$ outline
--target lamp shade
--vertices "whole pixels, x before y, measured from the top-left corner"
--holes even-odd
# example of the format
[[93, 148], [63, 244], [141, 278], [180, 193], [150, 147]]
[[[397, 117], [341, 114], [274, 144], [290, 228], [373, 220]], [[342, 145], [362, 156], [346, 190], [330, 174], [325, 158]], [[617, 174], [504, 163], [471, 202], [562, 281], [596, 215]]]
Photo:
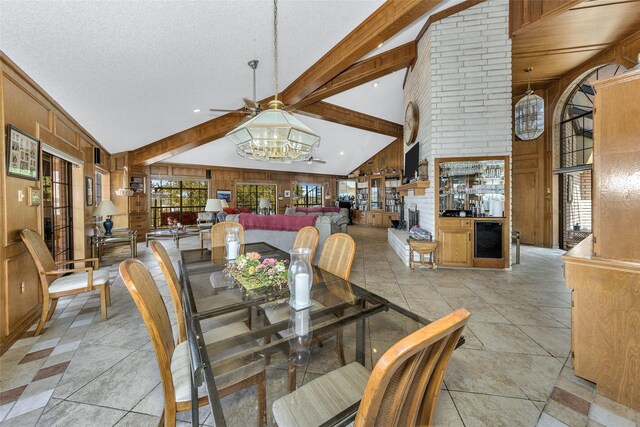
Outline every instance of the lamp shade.
[[229, 206], [227, 201], [223, 199], [220, 199], [222, 207], [223, 208], [228, 208]]
[[208, 199], [204, 210], [208, 212], [219, 212], [223, 210], [223, 207], [220, 199]]
[[92, 216], [104, 216], [119, 215], [120, 213], [119, 209], [115, 205], [111, 200], [102, 200], [98, 205], [94, 211]]
[[261, 198], [259, 201], [259, 208], [262, 209], [271, 209], [271, 203], [269, 199], [265, 198]]

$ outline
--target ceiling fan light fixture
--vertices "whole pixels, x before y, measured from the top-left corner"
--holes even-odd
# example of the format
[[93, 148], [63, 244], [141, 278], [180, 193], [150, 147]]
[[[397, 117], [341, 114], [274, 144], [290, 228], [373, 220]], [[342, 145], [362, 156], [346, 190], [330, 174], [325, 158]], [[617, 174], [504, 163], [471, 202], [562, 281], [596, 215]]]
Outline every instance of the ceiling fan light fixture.
[[284, 110], [284, 104], [278, 100], [278, 59], [277, 36], [277, 0], [274, 0], [274, 33], [275, 93], [274, 100], [268, 103], [269, 109], [261, 112], [257, 115], [226, 134], [227, 139], [235, 144], [237, 154], [242, 157], [261, 161], [287, 163], [306, 160], [310, 156], [311, 152], [319, 146], [320, 140], [319, 136], [290, 113]]

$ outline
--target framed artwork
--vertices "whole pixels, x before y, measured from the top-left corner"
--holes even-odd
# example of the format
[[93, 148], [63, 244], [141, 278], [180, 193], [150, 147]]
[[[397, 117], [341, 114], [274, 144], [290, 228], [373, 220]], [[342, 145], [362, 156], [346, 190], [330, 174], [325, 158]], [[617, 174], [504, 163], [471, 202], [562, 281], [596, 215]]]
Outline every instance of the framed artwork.
[[38, 181], [39, 177], [40, 141], [37, 139], [11, 125], [7, 125], [7, 175], [25, 179]]
[[93, 186], [93, 179], [90, 177], [86, 176], [85, 179], [85, 194], [86, 206], [92, 206], [93, 204], [94, 199]]
[[216, 198], [225, 200], [228, 202], [232, 201], [231, 200], [231, 190], [217, 190], [216, 194]]
[[40, 188], [36, 187], [30, 187], [32, 186], [28, 187], [28, 206], [39, 206], [41, 203], [41, 198], [42, 194]]
[[284, 190], [284, 197], [286, 198], [290, 198], [291, 196], [291, 191], [289, 190]]

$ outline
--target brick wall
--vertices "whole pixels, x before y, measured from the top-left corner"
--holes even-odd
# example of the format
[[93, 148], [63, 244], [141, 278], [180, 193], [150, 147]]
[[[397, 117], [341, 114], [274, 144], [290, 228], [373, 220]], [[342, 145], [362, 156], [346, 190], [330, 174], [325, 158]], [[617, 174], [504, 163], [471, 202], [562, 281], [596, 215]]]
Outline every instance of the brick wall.
[[[420, 144], [420, 159], [429, 159], [429, 176], [432, 183], [424, 197], [413, 197], [411, 192], [405, 199], [405, 208], [415, 204], [420, 212], [420, 226], [433, 232], [435, 227], [434, 158], [449, 157], [511, 155], [512, 136], [511, 41], [508, 35], [509, 19], [508, 0], [489, 0], [432, 24], [420, 41], [418, 47], [418, 57], [415, 66], [409, 75], [405, 87], [405, 107], [410, 101], [417, 105], [419, 110], [419, 127], [416, 142]], [[411, 147], [405, 146], [405, 152]]]

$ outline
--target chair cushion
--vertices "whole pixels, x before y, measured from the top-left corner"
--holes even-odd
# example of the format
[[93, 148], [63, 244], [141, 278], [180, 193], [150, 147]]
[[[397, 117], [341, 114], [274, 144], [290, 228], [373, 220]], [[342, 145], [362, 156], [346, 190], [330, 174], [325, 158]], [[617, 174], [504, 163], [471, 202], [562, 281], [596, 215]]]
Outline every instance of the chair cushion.
[[[243, 323], [239, 322], [204, 332], [203, 338], [206, 343], [209, 356], [214, 362], [241, 352], [256, 346], [254, 339], [243, 343], [240, 337], [236, 345], [230, 346], [228, 350], [221, 352], [216, 352], [216, 343], [229, 338], [249, 332], [248, 327]], [[177, 403], [191, 400], [190, 369], [190, 359], [188, 342], [186, 341], [176, 346], [171, 362], [171, 370]], [[261, 357], [251, 361], [237, 360], [221, 374], [214, 369], [216, 387], [221, 390], [256, 375], [264, 370], [266, 365], [264, 358]], [[199, 396], [204, 395], [202, 388], [199, 392]]]
[[[88, 284], [88, 272], [82, 272], [60, 277], [52, 282], [49, 287], [49, 293], [55, 293], [79, 289], [86, 288]], [[109, 280], [107, 269], [93, 270], [93, 286], [99, 286], [108, 284]]]
[[280, 398], [273, 403], [272, 410], [275, 422], [280, 426], [319, 426], [344, 410], [361, 400], [364, 391], [369, 378], [370, 372], [358, 362], [354, 362], [330, 372], [304, 385], [293, 392]]

